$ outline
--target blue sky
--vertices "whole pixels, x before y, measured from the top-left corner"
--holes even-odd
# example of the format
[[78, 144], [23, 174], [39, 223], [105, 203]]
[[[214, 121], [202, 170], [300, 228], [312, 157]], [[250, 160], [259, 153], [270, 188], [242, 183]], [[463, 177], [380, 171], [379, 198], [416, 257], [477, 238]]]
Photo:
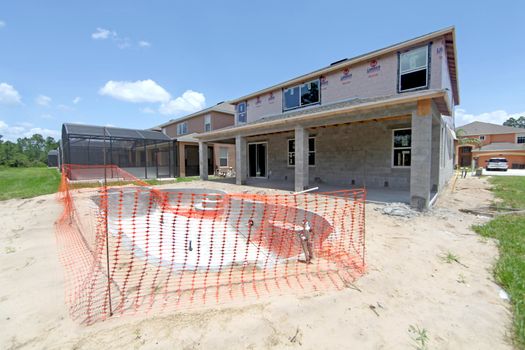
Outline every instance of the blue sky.
[[511, 115], [525, 115], [525, 27], [522, 23], [525, 1], [493, 1], [484, 3], [471, 1], [437, 1], [432, 5], [419, 1], [354, 2], [350, 1], [160, 1], [32, 1], [19, 0], [0, 2], [0, 132], [7, 140], [37, 132], [56, 137], [63, 121], [140, 128], [148, 128], [206, 106], [237, 97], [322, 67], [342, 58], [351, 57], [451, 25], [456, 25], [461, 102], [457, 110], [457, 125], [476, 119], [501, 123]]

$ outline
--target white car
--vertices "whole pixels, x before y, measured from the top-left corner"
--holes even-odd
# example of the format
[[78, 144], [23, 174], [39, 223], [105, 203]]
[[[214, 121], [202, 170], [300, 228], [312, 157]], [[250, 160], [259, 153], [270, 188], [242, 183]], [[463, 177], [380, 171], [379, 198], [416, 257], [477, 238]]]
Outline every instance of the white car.
[[508, 169], [508, 163], [507, 159], [503, 158], [490, 158], [487, 163], [486, 168], [486, 170], [500, 170], [507, 171]]

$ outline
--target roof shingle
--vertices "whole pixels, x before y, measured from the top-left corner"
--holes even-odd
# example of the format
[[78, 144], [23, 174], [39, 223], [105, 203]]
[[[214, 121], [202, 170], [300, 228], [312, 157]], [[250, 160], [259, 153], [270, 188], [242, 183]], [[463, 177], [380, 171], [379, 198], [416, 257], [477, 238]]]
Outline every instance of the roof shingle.
[[521, 144], [511, 143], [499, 142], [501, 143], [493, 143], [485, 145], [478, 149], [474, 149], [473, 152], [495, 151], [525, 151], [525, 144]]
[[462, 136], [488, 135], [493, 134], [504, 134], [525, 133], [525, 129], [521, 128], [510, 127], [502, 125], [483, 122], [476, 121], [456, 128], [456, 131], [463, 130]]

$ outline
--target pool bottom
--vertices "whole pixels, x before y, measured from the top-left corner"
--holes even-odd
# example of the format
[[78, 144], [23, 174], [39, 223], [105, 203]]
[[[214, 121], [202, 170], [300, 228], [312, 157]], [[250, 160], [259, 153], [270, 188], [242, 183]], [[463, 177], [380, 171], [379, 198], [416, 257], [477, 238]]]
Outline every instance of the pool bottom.
[[149, 263], [157, 264], [177, 270], [192, 270], [196, 269], [217, 270], [232, 265], [255, 264], [260, 267], [271, 266], [277, 262], [277, 257], [267, 249], [248, 240], [246, 236], [233, 228], [228, 222], [215, 219], [204, 218], [198, 219], [159, 210], [154, 210], [147, 216], [140, 216], [117, 220], [109, 220], [109, 231], [114, 238], [120, 234], [125, 247], [131, 251], [138, 257], [145, 260]]

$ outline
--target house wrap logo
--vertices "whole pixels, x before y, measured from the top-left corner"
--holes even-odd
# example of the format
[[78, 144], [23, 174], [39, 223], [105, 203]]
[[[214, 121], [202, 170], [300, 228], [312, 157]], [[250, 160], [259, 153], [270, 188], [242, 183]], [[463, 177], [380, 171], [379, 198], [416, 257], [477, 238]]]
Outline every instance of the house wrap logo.
[[438, 46], [436, 50], [436, 53], [440, 59], [443, 58], [444, 48], [443, 46]]
[[320, 84], [321, 86], [325, 86], [328, 85], [328, 80], [326, 76], [322, 75], [318, 78], [320, 79]]
[[352, 78], [352, 73], [350, 73], [350, 69], [349, 68], [345, 68], [342, 73], [342, 76], [340, 77], [340, 81], [343, 81], [348, 80]]
[[370, 74], [379, 72], [381, 68], [381, 66], [379, 65], [377, 60], [372, 60], [371, 62], [370, 60], [369, 66], [367, 69], [367, 74]]

